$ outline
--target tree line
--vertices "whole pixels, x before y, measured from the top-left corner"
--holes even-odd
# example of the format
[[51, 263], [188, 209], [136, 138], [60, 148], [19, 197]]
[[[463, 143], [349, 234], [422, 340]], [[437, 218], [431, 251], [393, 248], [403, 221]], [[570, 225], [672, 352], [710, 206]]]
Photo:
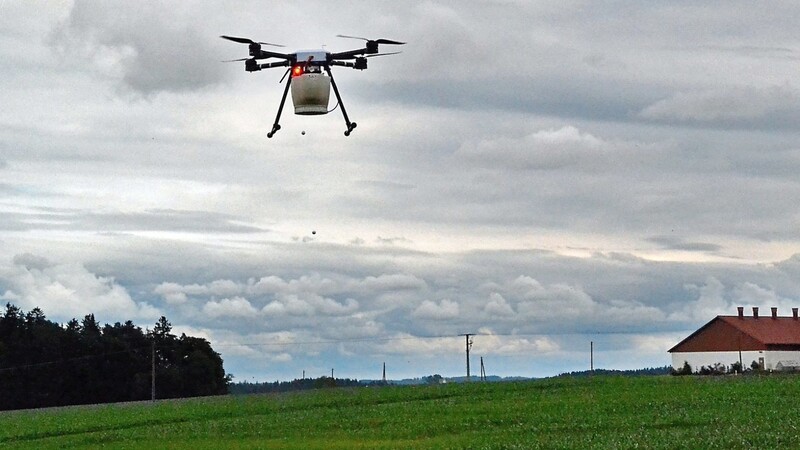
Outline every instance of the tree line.
[[230, 394], [237, 395], [273, 393], [318, 389], [340, 387], [363, 387], [365, 385], [356, 379], [351, 379], [347, 378], [341, 379], [322, 376], [318, 378], [306, 378], [289, 381], [261, 382], [245, 382], [230, 383], [229, 388]]
[[27, 313], [9, 303], [0, 319], [0, 410], [143, 400], [151, 399], [153, 392], [153, 372], [155, 372], [155, 399], [226, 394], [231, 377], [224, 372], [222, 359], [207, 340], [183, 334], [179, 337], [171, 333], [173, 325], [163, 316], [157, 321], [152, 330], [143, 330], [130, 321], [101, 326], [92, 314], [88, 314], [80, 321], [73, 319], [63, 325], [49, 320], [38, 306]]

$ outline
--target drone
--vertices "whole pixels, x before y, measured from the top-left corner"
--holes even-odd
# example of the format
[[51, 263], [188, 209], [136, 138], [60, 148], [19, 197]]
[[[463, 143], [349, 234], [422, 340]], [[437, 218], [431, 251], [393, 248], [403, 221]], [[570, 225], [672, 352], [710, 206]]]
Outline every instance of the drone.
[[[243, 44], [248, 44], [250, 57], [225, 62], [245, 61], [246, 72], [253, 72], [276, 67], [288, 67], [279, 83], [286, 79], [286, 84], [273, 126], [267, 137], [272, 138], [281, 128], [279, 123], [288, 92], [291, 88], [295, 114], [300, 115], [324, 115], [336, 109], [327, 110], [332, 87], [346, 124], [345, 136], [349, 136], [358, 124], [350, 121], [331, 71], [332, 66], [349, 67], [358, 70], [367, 70], [367, 58], [396, 54], [401, 52], [380, 53], [378, 49], [380, 44], [391, 45], [402, 45], [406, 43], [387, 39], [377, 39], [373, 40], [354, 36], [337, 35], [337, 37], [364, 40], [367, 44], [362, 48], [341, 52], [332, 53], [325, 50], [303, 50], [292, 53], [286, 53], [264, 50], [262, 46], [284, 47], [282, 45], [259, 42], [246, 38], [222, 35], [221, 38]], [[259, 63], [259, 60], [274, 58], [282, 61]]]

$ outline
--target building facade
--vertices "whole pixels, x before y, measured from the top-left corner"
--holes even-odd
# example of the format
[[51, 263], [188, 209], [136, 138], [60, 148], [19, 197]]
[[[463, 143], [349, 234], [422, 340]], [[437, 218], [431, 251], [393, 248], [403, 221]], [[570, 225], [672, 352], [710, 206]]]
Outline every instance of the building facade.
[[698, 371], [701, 367], [730, 366], [735, 363], [741, 363], [742, 367], [749, 368], [755, 363], [765, 370], [800, 370], [800, 318], [798, 318], [798, 308], [792, 308], [792, 317], [780, 317], [776, 308], [771, 308], [771, 316], [760, 316], [757, 307], [753, 307], [752, 316], [745, 316], [743, 307], [739, 307], [737, 316], [717, 316], [669, 350], [672, 357], [672, 367], [677, 370], [689, 363], [694, 371]]

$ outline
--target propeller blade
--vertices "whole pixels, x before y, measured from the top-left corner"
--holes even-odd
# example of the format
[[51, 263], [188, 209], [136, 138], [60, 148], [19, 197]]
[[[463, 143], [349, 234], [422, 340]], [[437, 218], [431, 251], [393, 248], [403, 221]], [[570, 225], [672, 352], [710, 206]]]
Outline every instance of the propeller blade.
[[231, 36], [221, 35], [220, 37], [224, 39], [230, 40], [234, 42], [245, 44], [259, 44], [272, 46], [277, 47], [286, 47], [283, 45], [265, 42], [256, 42], [248, 38], [244, 38]]
[[271, 43], [265, 42], [258, 42], [259, 44], [272, 46], [275, 47], [279, 47], [283, 48], [286, 46], [284, 45]]
[[242, 59], [226, 60], [221, 61], [225, 63], [232, 62], [238, 62], [245, 61], [251, 58], [240, 58]]
[[251, 44], [256, 43], [250, 39], [246, 38], [235, 37], [231, 36], [222, 35], [219, 37], [235, 42], [245, 44]]
[[364, 57], [368, 57], [367, 58], [371, 57], [382, 56], [398, 54], [403, 53], [400, 51], [396, 52], [391, 52], [375, 54], [364, 55]]
[[399, 45], [403, 45], [406, 43], [387, 39], [377, 39], [373, 41], [379, 44]]
[[336, 35], [336, 37], [345, 38], [356, 39], [368, 41], [368, 39], [367, 38], [352, 36], [344, 35], [338, 34], [340, 35]]
[[354, 36], [345, 35], [341, 35], [336, 35], [337, 37], [363, 40], [369, 42], [373, 42], [379, 44], [399, 45], [403, 45], [406, 43], [387, 39], [383, 39], [371, 40], [366, 38]]

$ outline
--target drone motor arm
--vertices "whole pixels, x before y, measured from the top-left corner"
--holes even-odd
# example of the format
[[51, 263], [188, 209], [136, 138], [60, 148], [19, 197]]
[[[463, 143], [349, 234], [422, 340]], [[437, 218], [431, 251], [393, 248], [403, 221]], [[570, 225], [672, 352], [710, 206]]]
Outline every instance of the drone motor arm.
[[290, 60], [268, 63], [258, 64], [255, 59], [247, 59], [245, 67], [246, 71], [250, 72], [259, 71], [263, 69], [266, 69], [278, 67], [287, 67], [292, 65], [292, 61]]
[[262, 50], [260, 50], [253, 55], [255, 59], [278, 58], [286, 60], [292, 59], [292, 54], [287, 54]]
[[333, 61], [329, 64], [332, 65], [353, 68], [359, 70], [363, 70], [367, 69], [367, 61], [365, 57], [359, 57], [355, 58], [355, 62]]

